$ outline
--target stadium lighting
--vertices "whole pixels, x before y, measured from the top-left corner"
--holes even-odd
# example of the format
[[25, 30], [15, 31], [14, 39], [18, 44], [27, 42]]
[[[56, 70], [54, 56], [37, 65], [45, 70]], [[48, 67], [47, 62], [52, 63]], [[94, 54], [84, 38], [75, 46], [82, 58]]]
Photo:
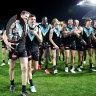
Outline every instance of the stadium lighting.
[[90, 0], [90, 3], [95, 4], [96, 4], [96, 0]]
[[96, 6], [96, 0], [84, 0], [80, 1], [77, 5], [82, 6]]
[[84, 3], [84, 1], [80, 1], [77, 5], [83, 5]]

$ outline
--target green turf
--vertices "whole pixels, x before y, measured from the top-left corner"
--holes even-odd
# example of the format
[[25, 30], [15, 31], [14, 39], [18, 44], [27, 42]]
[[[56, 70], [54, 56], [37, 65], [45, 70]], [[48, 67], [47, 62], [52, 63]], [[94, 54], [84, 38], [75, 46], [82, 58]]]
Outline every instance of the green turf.
[[[84, 66], [83, 72], [77, 72], [76, 70], [76, 74], [69, 73], [65, 73], [64, 70], [64, 62], [62, 61], [58, 61], [58, 67], [57, 65], [58, 71], [59, 73], [55, 75], [54, 76], [52, 68], [53, 70], [52, 64], [49, 64], [49, 69], [51, 73], [50, 75], [47, 75], [44, 73], [44, 65], [41, 66], [43, 66], [43, 70], [39, 71], [36, 72], [33, 76], [33, 81], [35, 86], [37, 90], [37, 93], [31, 93], [29, 88], [31, 87], [27, 84], [27, 92], [28, 92], [30, 96], [96, 96], [96, 72], [90, 72], [89, 70], [88, 55], [87, 57], [87, 62]], [[6, 57], [6, 65], [2, 67], [0, 66], [0, 96], [20, 96], [21, 90], [22, 89], [21, 82], [21, 74], [20, 65], [18, 61], [15, 68], [15, 92], [13, 93], [12, 94], [9, 90], [10, 85], [9, 72], [8, 73], [9, 65], [7, 63], [7, 55]], [[0, 51], [0, 64], [2, 63], [2, 55], [1, 50]], [[77, 68], [77, 59], [79, 58], [76, 58], [75, 63], [75, 68]], [[0, 44], [0, 49], [1, 49], [1, 42]], [[95, 59], [94, 61], [94, 67], [95, 65]]]

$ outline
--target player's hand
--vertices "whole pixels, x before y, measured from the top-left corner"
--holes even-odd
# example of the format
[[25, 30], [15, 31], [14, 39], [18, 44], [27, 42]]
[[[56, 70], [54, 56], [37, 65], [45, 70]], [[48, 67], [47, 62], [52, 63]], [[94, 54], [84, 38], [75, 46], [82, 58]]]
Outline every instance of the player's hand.
[[87, 43], [83, 40], [84, 45], [87, 45]]
[[73, 30], [73, 34], [75, 34], [76, 36], [77, 33], [75, 29]]
[[31, 33], [36, 36], [37, 35], [36, 31], [31, 30]]
[[59, 49], [59, 47], [57, 45], [53, 46], [57, 49]]
[[15, 44], [13, 43], [8, 42], [6, 45], [9, 52], [10, 51], [12, 50], [10, 49], [15, 49], [11, 46]]
[[13, 29], [15, 27], [16, 23], [12, 23], [12, 26], [11, 24], [10, 29]]

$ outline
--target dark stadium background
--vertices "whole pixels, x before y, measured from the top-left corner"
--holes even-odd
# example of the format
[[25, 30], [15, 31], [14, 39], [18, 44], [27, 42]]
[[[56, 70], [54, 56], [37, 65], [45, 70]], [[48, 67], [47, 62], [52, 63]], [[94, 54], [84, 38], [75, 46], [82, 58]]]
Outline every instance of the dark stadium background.
[[29, 0], [31, 1], [27, 0], [26, 1], [24, 0], [22, 2], [18, 1], [13, 0], [15, 1], [11, 2], [13, 1], [8, 2], [4, 2], [4, 0], [1, 4], [0, 9], [0, 28], [2, 28], [2, 26], [6, 26], [6, 23], [10, 17], [16, 14], [18, 14], [19, 15], [22, 10], [27, 10], [32, 13], [36, 15], [37, 17], [37, 21], [40, 22], [41, 22], [41, 18], [44, 16], [47, 16], [48, 17], [49, 23], [50, 23], [53, 18], [57, 18], [61, 21], [66, 21], [67, 23], [68, 18], [79, 19], [81, 24], [83, 23], [82, 16], [84, 16], [90, 9], [91, 8], [81, 7], [80, 7], [75, 4], [81, 0]]

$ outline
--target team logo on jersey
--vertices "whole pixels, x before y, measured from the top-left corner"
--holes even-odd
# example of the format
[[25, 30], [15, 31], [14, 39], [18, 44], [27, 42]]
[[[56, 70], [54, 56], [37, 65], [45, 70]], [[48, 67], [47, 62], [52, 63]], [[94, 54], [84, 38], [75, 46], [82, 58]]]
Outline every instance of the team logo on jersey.
[[87, 37], [89, 37], [91, 33], [92, 29], [90, 26], [89, 31], [87, 28], [83, 27], [85, 34], [86, 32]]
[[[31, 33], [31, 29], [29, 28], [28, 28], [28, 35], [31, 41], [33, 41], [34, 37], [36, 36]], [[38, 27], [36, 26], [33, 30], [33, 31], [38, 32]]]
[[60, 35], [60, 31], [55, 28], [53, 29], [57, 36], [58, 38]]
[[40, 24], [41, 31], [44, 37], [46, 35], [50, 28], [48, 25], [44, 30], [44, 27], [41, 25]]

